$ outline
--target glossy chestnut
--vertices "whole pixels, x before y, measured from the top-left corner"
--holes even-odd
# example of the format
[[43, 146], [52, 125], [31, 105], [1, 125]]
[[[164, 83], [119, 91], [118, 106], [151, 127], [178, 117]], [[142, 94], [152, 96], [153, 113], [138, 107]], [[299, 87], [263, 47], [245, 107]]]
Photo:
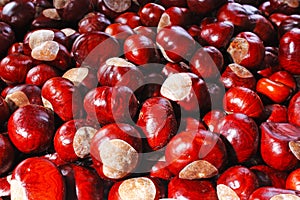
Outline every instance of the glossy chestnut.
[[98, 12], [93, 12], [86, 14], [78, 23], [78, 31], [81, 35], [82, 34], [95, 31], [104, 31], [107, 26], [111, 24], [110, 20], [106, 18], [107, 17], [103, 14]]
[[166, 9], [162, 15], [161, 16], [159, 22], [157, 26], [158, 31], [163, 28], [167, 26], [176, 25], [184, 27], [186, 27], [190, 24], [192, 24], [191, 15], [192, 17], [190, 10], [186, 8], [176, 7], [171, 7], [167, 9]]
[[[10, 117], [8, 123], [8, 131], [9, 137], [12, 142], [17, 149], [22, 152], [27, 153], [39, 153], [44, 151], [48, 149], [52, 141], [54, 133], [54, 116], [53, 112], [42, 106], [33, 104], [31, 104], [17, 109]], [[28, 117], [32, 118], [29, 122]]]
[[1, 44], [0, 51], [0, 57], [3, 58], [6, 54], [6, 53], [10, 47], [15, 41], [15, 34], [11, 27], [7, 24], [4, 22], [0, 22], [0, 40]]
[[141, 23], [139, 15], [134, 12], [126, 12], [122, 14], [121, 14], [116, 18], [115, 18], [114, 22], [117, 23], [119, 23], [127, 25], [131, 28], [133, 29], [137, 27], [142, 25], [142, 23]]
[[[291, 198], [297, 199], [297, 196], [299, 199], [299, 192], [294, 190], [290, 190], [278, 188], [272, 187], [261, 187], [254, 191], [249, 198], [249, 200], [253, 200], [257, 199], [264, 200], [272, 200], [281, 199], [279, 198], [273, 198], [274, 196], [279, 195], [287, 195], [286, 198], [290, 197]], [[283, 199], [284, 199], [284, 196], [280, 198]]]
[[106, 33], [110, 35], [118, 40], [120, 44], [123, 44], [124, 42], [127, 38], [135, 33], [132, 28], [131, 29], [128, 25], [124, 24], [117, 23], [113, 23], [113, 24], [108, 25], [104, 31]]
[[57, 29], [62, 28], [66, 25], [65, 24], [59, 15], [56, 9], [54, 8], [48, 8], [41, 11], [41, 12], [38, 17], [37, 17], [32, 21], [31, 25], [31, 29], [36, 29], [49, 28], [53, 28]]
[[199, 15], [207, 15], [207, 14], [212, 12], [213, 11], [217, 8], [218, 8], [228, 2], [225, 0], [219, 0], [221, 1], [215, 0], [207, 0], [203, 1], [191, 0], [187, 0], [187, 4], [189, 9], [193, 12]]
[[288, 122], [288, 111], [286, 106], [278, 104], [271, 104], [264, 107], [264, 115], [268, 116], [267, 117], [267, 122], [280, 122], [284, 123]]
[[59, 76], [59, 74], [57, 70], [51, 66], [46, 64], [39, 64], [41, 65], [37, 65], [31, 68], [27, 73], [25, 81], [26, 84], [32, 84], [37, 86], [42, 87], [43, 85], [48, 79]]
[[203, 121], [210, 131], [213, 132], [218, 129], [217, 128], [217, 127], [220, 122], [221, 119], [226, 116], [225, 112], [220, 110], [211, 110], [210, 112], [206, 113], [202, 120], [203, 120]]
[[58, 0], [54, 0], [53, 2], [53, 6], [57, 9], [58, 13], [63, 20], [68, 22], [71, 23], [75, 23], [80, 20], [83, 16], [89, 12], [90, 1], [80, 0], [74, 0], [68, 1]]
[[148, 3], [141, 8], [139, 12], [140, 19], [143, 25], [151, 27], [157, 27], [162, 14], [164, 13], [165, 9], [164, 7], [158, 4], [154, 3]]
[[299, 192], [300, 188], [300, 183], [299, 185], [300, 179], [300, 170], [299, 168], [294, 170], [293, 170], [288, 176], [286, 180], [286, 183], [285, 188], [287, 189], [294, 190], [298, 190]]

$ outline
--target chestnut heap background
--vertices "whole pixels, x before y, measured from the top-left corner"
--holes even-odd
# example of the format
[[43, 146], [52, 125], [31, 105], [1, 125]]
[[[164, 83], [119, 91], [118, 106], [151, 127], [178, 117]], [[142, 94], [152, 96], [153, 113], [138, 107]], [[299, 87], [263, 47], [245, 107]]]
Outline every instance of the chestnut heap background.
[[165, 198], [174, 199], [212, 199], [253, 200], [300, 199], [300, 0], [156, 0], [2, 0], [0, 4], [0, 132], [0, 199], [44, 199], [63, 199], [156, 200]]

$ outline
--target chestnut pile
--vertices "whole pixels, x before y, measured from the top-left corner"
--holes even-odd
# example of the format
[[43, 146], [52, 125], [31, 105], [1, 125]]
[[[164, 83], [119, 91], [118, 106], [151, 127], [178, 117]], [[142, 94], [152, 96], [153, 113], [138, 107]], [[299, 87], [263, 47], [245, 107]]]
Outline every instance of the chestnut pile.
[[0, 8], [0, 199], [25, 200], [157, 200], [161, 199], [178, 200], [281, 200], [300, 200], [300, 0], [89, 0], [1, 0]]

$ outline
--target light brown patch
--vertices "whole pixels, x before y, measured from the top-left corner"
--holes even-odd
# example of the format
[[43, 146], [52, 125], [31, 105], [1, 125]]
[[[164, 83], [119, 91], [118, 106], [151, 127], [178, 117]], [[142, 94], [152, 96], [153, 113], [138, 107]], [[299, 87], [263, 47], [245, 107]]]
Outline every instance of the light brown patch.
[[111, 58], [107, 59], [105, 63], [106, 63], [106, 65], [112, 66], [127, 67], [135, 67], [135, 65], [133, 63], [129, 62], [126, 60], [122, 58], [116, 57]]
[[44, 107], [48, 108], [53, 111], [54, 111], [54, 109], [52, 105], [48, 100], [43, 97], [42, 96], [42, 100]]
[[44, 16], [50, 19], [57, 20], [61, 20], [61, 19], [57, 12], [55, 8], [49, 8], [44, 10], [42, 11], [44, 12], [42, 12]]
[[161, 89], [160, 91], [163, 96], [171, 100], [175, 101], [179, 101], [183, 100], [191, 93], [192, 87], [192, 81], [190, 77], [187, 73], [177, 73], [169, 76], [162, 85]]
[[[100, 158], [103, 164], [103, 168], [103, 172], [107, 177], [116, 179], [124, 177], [127, 174], [133, 171], [133, 169], [137, 166], [138, 160], [138, 152], [130, 145], [126, 142], [122, 140], [118, 139], [115, 139], [107, 141], [101, 143], [98, 149], [100, 153]], [[106, 170], [104, 170], [105, 167]]]
[[284, 4], [285, 3], [290, 7], [294, 8], [298, 8], [300, 5], [298, 4], [300, 4], [299, 0], [283, 0]]
[[26, 189], [25, 187], [20, 181], [16, 180], [11, 180], [10, 183], [11, 196], [11, 200], [27, 200], [28, 198], [28, 196], [26, 194]]
[[300, 200], [300, 197], [297, 196], [292, 194], [281, 194], [273, 196], [270, 200]]
[[235, 63], [240, 64], [243, 59], [247, 56], [249, 49], [249, 44], [246, 39], [237, 37], [230, 43], [230, 45], [227, 50], [227, 51], [231, 56]]
[[245, 78], [252, 78], [253, 76], [253, 75], [249, 70], [242, 66], [238, 64], [234, 63], [230, 64], [228, 66], [238, 77]]
[[103, 1], [107, 7], [115, 12], [120, 13], [118, 12], [122, 12], [128, 9], [129, 7], [130, 9], [131, 4], [131, 0], [103, 0]]
[[53, 0], [53, 6], [57, 9], [62, 9], [72, 0]]
[[77, 32], [73, 29], [69, 28], [63, 28], [65, 29], [61, 29], [61, 33], [62, 31], [67, 37], [72, 35]]
[[154, 183], [148, 178], [144, 177], [141, 177], [137, 178], [132, 178], [124, 181], [119, 187], [118, 192], [122, 200], [154, 200], [156, 195], [156, 188]]
[[50, 30], [36, 30], [30, 35], [29, 40], [29, 46], [32, 50], [37, 47], [41, 45], [43, 43], [47, 41], [53, 41], [54, 39], [54, 32]]
[[218, 174], [218, 170], [215, 166], [208, 162], [204, 160], [198, 160], [189, 164], [182, 169], [179, 174], [179, 178], [184, 179], [192, 180], [195, 179], [210, 178]]
[[24, 92], [20, 91], [17, 91], [11, 94], [8, 94], [5, 99], [5, 100], [11, 108], [12, 107], [22, 107], [30, 104], [29, 100], [27, 96]]
[[240, 199], [234, 190], [233, 190], [229, 187], [223, 184], [219, 184], [218, 186], [217, 184], [217, 195], [219, 200], [240, 200]]
[[31, 53], [32, 58], [37, 59], [35, 60], [46, 61], [51, 61], [55, 60], [58, 54], [59, 50], [59, 45], [57, 42], [53, 41], [47, 41], [34, 48]]
[[81, 68], [73, 68], [64, 73], [64, 75], [62, 77], [67, 79], [71, 81], [76, 86], [80, 85], [80, 83], [82, 83], [84, 79], [88, 76], [89, 70], [90, 69], [83, 67], [79, 67]]
[[289, 143], [289, 147], [294, 156], [299, 160], [300, 160], [300, 141], [290, 141]]
[[85, 126], [87, 127], [82, 127], [77, 130], [74, 137], [73, 141], [73, 145], [74, 151], [77, 156], [81, 158], [84, 158], [89, 155], [90, 151], [90, 146], [91, 140], [97, 131], [97, 130], [91, 127], [89, 127]]
[[157, 31], [158, 32], [163, 28], [169, 25], [171, 25], [170, 18], [170, 17], [167, 13], [163, 13], [161, 16], [160, 20], [158, 24]]

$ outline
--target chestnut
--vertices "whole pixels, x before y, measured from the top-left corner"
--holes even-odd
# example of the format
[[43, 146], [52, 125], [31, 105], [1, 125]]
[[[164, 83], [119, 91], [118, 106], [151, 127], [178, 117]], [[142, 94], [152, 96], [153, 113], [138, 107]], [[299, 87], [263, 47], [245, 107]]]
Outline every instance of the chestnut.
[[249, 32], [241, 32], [232, 40], [227, 50], [234, 62], [243, 66], [249, 69], [253, 69], [257, 68], [262, 61], [263, 61], [265, 53], [265, 48], [263, 42], [255, 33]]
[[133, 29], [137, 27], [142, 25], [142, 23], [141, 23], [139, 15], [134, 12], [127, 12], [120, 14], [116, 19], [115, 17], [114, 22], [117, 23], [128, 25], [129, 27]]
[[171, 180], [172, 176], [173, 176], [169, 169], [168, 170], [168, 166], [166, 162], [167, 161], [164, 161], [158, 160], [152, 167], [150, 171], [150, 177], [154, 178], [158, 178], [164, 180]]
[[109, 25], [108, 25], [104, 31], [106, 33], [110, 35], [118, 40], [120, 44], [124, 44], [124, 42], [127, 38], [135, 33], [132, 28], [125, 24], [114, 23]]
[[130, 36], [124, 41], [124, 45], [123, 45], [125, 57], [131, 62], [138, 65], [143, 65], [145, 64], [154, 62], [156, 59], [156, 54], [155, 45], [153, 41], [149, 38], [143, 35], [135, 34]]
[[23, 43], [21, 42], [16, 42], [12, 44], [9, 48], [7, 52], [7, 55], [12, 54], [18, 53], [23, 54], [24, 54], [23, 49]]
[[275, 7], [276, 11], [281, 13], [288, 14], [300, 13], [299, 11], [300, 5], [299, 1], [287, 0], [283, 2], [279, 0], [270, 0], [270, 4], [274, 9]]
[[263, 187], [256, 189], [251, 195], [248, 200], [254, 200], [258, 199], [263, 200], [270, 200], [289, 199], [298, 199], [299, 197], [300, 196], [298, 191], [285, 189], [272, 187]]
[[128, 87], [134, 91], [136, 90], [144, 84], [144, 76], [141, 70], [133, 64], [129, 62], [122, 58], [115, 57], [107, 59], [102, 65], [101, 64], [97, 73], [98, 82], [103, 86], [124, 86]]
[[212, 12], [213, 11], [217, 8], [218, 8], [228, 2], [225, 0], [206, 0], [202, 1], [192, 0], [186, 0], [187, 2], [188, 8], [193, 12], [199, 15], [207, 15], [207, 14]]
[[272, 104], [265, 106], [264, 110], [264, 114], [265, 116], [266, 114], [267, 118], [266, 122], [280, 122], [284, 123], [288, 122], [288, 110], [286, 106], [278, 104]]
[[193, 179], [210, 178], [218, 174], [218, 169], [220, 169], [224, 166], [227, 155], [224, 143], [222, 141], [217, 134], [204, 130], [191, 130], [193, 131], [182, 132], [174, 136], [171, 140], [167, 145], [165, 153], [166, 162], [167, 162], [169, 170], [175, 175], [179, 175], [179, 178], [192, 180]]
[[187, 180], [181, 179], [177, 177], [175, 177], [169, 182], [168, 187], [168, 198], [173, 199], [204, 199], [217, 200], [218, 198], [215, 189], [210, 181], [204, 180]]
[[285, 71], [281, 70], [283, 71], [278, 71], [273, 74], [269, 77], [270, 80], [281, 83], [289, 87], [294, 91], [296, 91], [296, 86], [297, 88], [296, 82], [293, 76], [289, 72]]
[[0, 65], [0, 76], [2, 80], [8, 84], [14, 84], [23, 83], [25, 80], [27, 72], [30, 70], [33, 64], [33, 61], [31, 57], [17, 53], [15, 54], [11, 54], [2, 59]]
[[160, 19], [161, 19], [162, 14], [164, 13], [165, 9], [164, 7], [158, 4], [154, 3], [148, 3], [142, 7], [138, 13], [140, 17], [140, 19], [143, 25], [151, 27], [157, 27]]
[[93, 32], [89, 33], [82, 34], [78, 37], [77, 37], [73, 44], [71, 52], [71, 54], [74, 58], [76, 62], [77, 66], [79, 66], [83, 63], [83, 66], [88, 66], [92, 68], [97, 70], [100, 64], [104, 62], [106, 60], [111, 57], [119, 56], [121, 50], [118, 41], [114, 38], [105, 33], [101, 32]]
[[174, 63], [168, 62], [163, 68], [161, 72], [165, 77], [167, 77], [173, 74], [180, 73], [182, 72], [185, 73], [189, 72], [189, 66], [183, 62], [178, 63]]
[[198, 49], [194, 54], [190, 61], [190, 70], [195, 74], [205, 79], [212, 79], [218, 77], [223, 68], [224, 60], [222, 53], [216, 48], [212, 46], [206, 46]]
[[17, 157], [16, 154], [15, 148], [8, 137], [6, 136], [8, 135], [0, 134], [0, 150], [1, 148], [0, 155], [0, 174], [2, 175], [10, 170], [14, 164], [16, 157]]
[[26, 84], [32, 84], [37, 86], [42, 87], [43, 85], [48, 79], [59, 76], [59, 72], [53, 67], [49, 65], [45, 64], [40, 64], [31, 68], [27, 73], [25, 81]]
[[288, 18], [289, 18], [289, 16], [285, 14], [281, 13], [275, 13], [271, 14], [268, 18], [275, 26], [277, 28], [280, 26], [281, 22]]
[[240, 65], [235, 63], [230, 63], [225, 69], [220, 78], [221, 81], [224, 85], [226, 89], [230, 89], [231, 87], [235, 87], [239, 86], [251, 89], [252, 90], [254, 90], [256, 85], [256, 80], [253, 74], [246, 68]]
[[225, 112], [224, 112], [220, 110], [212, 110], [210, 111], [204, 115], [203, 119], [202, 119], [204, 123], [212, 133], [213, 132], [218, 129], [217, 128], [217, 127], [220, 122], [221, 119], [226, 116]]
[[[100, 86], [90, 91], [85, 95], [84, 100], [84, 109], [88, 115], [88, 119], [96, 120], [102, 125], [103, 125], [115, 122], [132, 122], [133, 117], [136, 115], [138, 108], [139, 103], [131, 89], [125, 86], [117, 86], [113, 87], [105, 86]], [[104, 102], [100, 104], [99, 102]]]
[[106, 18], [107, 17], [103, 14], [98, 12], [91, 12], [84, 16], [78, 23], [78, 32], [81, 34], [96, 31], [104, 31], [107, 26], [111, 24], [110, 20]]
[[288, 176], [286, 180], [286, 183], [285, 188], [287, 189], [294, 190], [298, 190], [299, 192], [300, 188], [299, 182], [300, 180], [300, 170], [299, 168], [291, 172]]
[[54, 139], [54, 147], [58, 155], [62, 160], [72, 162], [80, 159], [81, 158], [85, 158], [89, 156], [90, 150], [90, 144], [91, 138], [96, 134], [98, 127], [86, 121], [87, 120], [78, 119], [76, 120], [71, 120], [65, 123], [58, 128], [55, 134]]
[[155, 180], [147, 177], [138, 177], [134, 178], [130, 178], [116, 183], [111, 187], [108, 197], [108, 200], [126, 200], [133, 199], [138, 197], [142, 197], [143, 199], [150, 200], [158, 200], [162, 198], [160, 197], [164, 197], [164, 194], [162, 194], [160, 186], [157, 182], [159, 182]]
[[71, 28], [64, 28], [60, 30], [66, 37], [65, 40], [65, 45], [70, 52], [72, 48], [72, 46], [77, 37], [81, 36], [80, 35], [77, 31]]
[[45, 154], [40, 157], [50, 161], [58, 167], [64, 165], [68, 164], [68, 162], [61, 159], [59, 156], [56, 152], [53, 153]]
[[81, 96], [78, 89], [76, 88], [72, 82], [67, 79], [60, 77], [55, 77], [50, 79], [45, 82], [42, 88], [41, 95], [42, 93], [42, 100], [45, 107], [49, 108], [55, 112], [63, 121], [68, 121], [74, 118], [80, 117], [82, 111], [81, 108], [82, 108], [81, 101], [82, 101]]
[[242, 163], [248, 160], [257, 152], [259, 139], [259, 131], [257, 126], [254, 120], [247, 116], [243, 114], [239, 113], [231, 114], [225, 116], [221, 118], [217, 126], [215, 127], [214, 132], [218, 133], [225, 137], [230, 144], [233, 149], [233, 152], [228, 149], [231, 154], [233, 161], [237, 161], [238, 163]]
[[229, 43], [231, 38], [232, 38], [234, 31], [234, 27], [232, 23], [228, 21], [220, 21], [222, 22], [218, 22], [212, 23], [202, 26], [201, 30], [199, 34], [199, 40], [201, 44], [203, 42], [209, 45], [213, 46], [219, 49], [222, 48], [226, 48]]
[[191, 14], [190, 10], [186, 8], [174, 7], [169, 7], [171, 8], [166, 9], [164, 13], [161, 15], [157, 28], [158, 31], [163, 28], [167, 26], [176, 25], [180, 26], [185, 27], [192, 23], [191, 18]]
[[7, 121], [10, 115], [10, 112], [9, 107], [7, 103], [3, 98], [3, 97], [0, 96], [0, 114], [1, 112], [0, 119], [0, 125], [1, 123], [0, 127], [2, 127], [4, 123], [5, 122]]
[[127, 11], [134, 6], [132, 3], [134, 1], [130, 0], [119, 1], [111, 0], [95, 0], [97, 1], [96, 6], [99, 11], [104, 14], [108, 17], [112, 19], [116, 18], [118, 16], [123, 13]]
[[152, 150], [157, 150], [165, 146], [171, 139], [176, 133], [177, 129], [177, 123], [174, 111], [171, 102], [166, 99], [162, 97], [154, 97], [148, 99], [144, 102], [140, 111], [139, 116], [137, 122], [137, 126], [141, 128], [146, 137], [148, 144]]
[[59, 167], [60, 171], [64, 178], [66, 185], [66, 199], [76, 199], [81, 200], [88, 199], [93, 200], [102, 199], [104, 195], [104, 185], [97, 173], [86, 167], [85, 167], [78, 165], [72, 164], [68, 164]]
[[206, 85], [204, 81], [193, 73], [175, 73], [177, 74], [170, 75], [163, 83], [160, 90], [161, 95], [173, 101], [175, 101], [187, 111], [191, 111], [196, 112], [200, 110], [198, 109], [203, 109], [207, 108], [210, 104], [210, 100], [208, 90]]
[[233, 87], [228, 90], [225, 94], [223, 98], [223, 104], [225, 112], [230, 113], [242, 113], [250, 117], [257, 118], [259, 118], [262, 114], [264, 106], [259, 96], [252, 90], [248, 88], [237, 86], [238, 87]]
[[[294, 28], [286, 33], [280, 38], [279, 51], [278, 57], [280, 65], [282, 66], [282, 68], [291, 73], [296, 75], [300, 73], [300, 58], [298, 54], [299, 53], [300, 43], [299, 44], [300, 38], [300, 28]], [[289, 45], [292, 44], [294, 45]]]
[[289, 122], [298, 126], [300, 126], [299, 110], [300, 106], [300, 92], [297, 92], [292, 98], [290, 101], [288, 108], [288, 118]]
[[163, 6], [167, 8], [175, 6], [176, 7], [187, 7], [187, 3], [186, 0], [160, 0], [160, 2]]
[[64, 23], [55, 8], [46, 8], [48, 9], [44, 9], [39, 15], [39, 16], [34, 19], [31, 24], [31, 29], [35, 29], [50, 28], [55, 28], [55, 29], [64, 27], [65, 24]]
[[139, 154], [142, 150], [142, 144], [141, 137], [138, 131], [132, 126], [128, 124], [118, 123], [113, 123], [102, 127], [99, 129], [91, 140], [90, 151], [93, 161], [93, 165], [96, 170], [100, 176], [106, 179], [118, 180], [127, 176], [135, 170], [139, 163], [139, 160], [141, 155]]
[[0, 40], [1, 44], [0, 51], [0, 57], [3, 58], [6, 54], [6, 53], [10, 47], [15, 41], [15, 34], [11, 27], [7, 24], [4, 22], [0, 22]]
[[184, 60], [188, 60], [193, 54], [196, 49], [196, 43], [192, 36], [184, 29], [180, 26], [174, 26], [176, 25], [172, 26], [167, 26], [160, 30], [157, 34], [156, 39], [156, 43], [159, 48], [163, 54], [164, 58], [170, 62], [174, 62], [175, 63]]
[[136, 27], [133, 29], [136, 34], [140, 34], [145, 36], [149, 38], [153, 41], [156, 41], [156, 36], [157, 32], [156, 34], [157, 31], [155, 27], [139, 26], [137, 27]]
[[[217, 194], [219, 199], [234, 199], [247, 200], [254, 190], [258, 188], [258, 181], [256, 176], [252, 171], [245, 167], [241, 166], [235, 166], [228, 168], [226, 171], [221, 174], [217, 181]], [[226, 191], [228, 190], [232, 190], [232, 192], [236, 194], [233, 196], [238, 196], [238, 198], [234, 198]]]
[[13, 170], [12, 177], [10, 182], [11, 186], [11, 199], [54, 199], [61, 200], [65, 199], [66, 192], [65, 185], [62, 175], [56, 166], [51, 162], [45, 159], [36, 157], [31, 157], [33, 158], [28, 158], [19, 163], [15, 169]]
[[[8, 133], [9, 137], [16, 148], [22, 152], [27, 153], [39, 153], [44, 151], [48, 149], [52, 141], [54, 133], [54, 116], [53, 112], [42, 106], [33, 104], [31, 104], [17, 109], [10, 117], [8, 123]], [[30, 115], [30, 121], [27, 119]]]
[[287, 16], [284, 20], [284, 16], [283, 19], [280, 24], [278, 28], [278, 37], [281, 38], [285, 33], [290, 31], [294, 28], [300, 28], [300, 16], [299, 14], [296, 14], [292, 15], [287, 15]]
[[275, 169], [280, 170], [288, 170], [292, 169], [297, 165], [298, 161], [297, 157], [298, 157], [299, 152], [297, 152], [297, 141], [299, 141], [299, 134], [300, 128], [289, 123], [281, 123], [265, 122], [260, 125], [261, 133], [261, 142], [260, 147], [261, 151], [261, 155], [265, 163]]

